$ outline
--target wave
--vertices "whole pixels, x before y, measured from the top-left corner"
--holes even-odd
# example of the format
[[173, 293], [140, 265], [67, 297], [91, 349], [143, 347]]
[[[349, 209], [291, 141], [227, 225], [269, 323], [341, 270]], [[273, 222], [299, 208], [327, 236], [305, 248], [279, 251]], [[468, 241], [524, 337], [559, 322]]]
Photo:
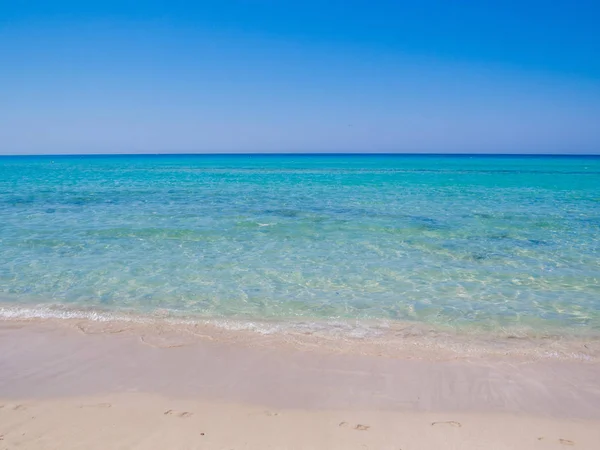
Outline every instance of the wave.
[[239, 318], [183, 316], [172, 311], [158, 310], [145, 314], [68, 307], [63, 305], [7, 305], [0, 307], [0, 322], [46, 324], [77, 329], [85, 334], [108, 334], [121, 333], [139, 337], [142, 342], [161, 347], [191, 345], [204, 340], [233, 344], [267, 347], [289, 347], [297, 350], [356, 354], [397, 358], [434, 359], [506, 358], [513, 360], [530, 361], [544, 359], [573, 360], [591, 362], [600, 361], [600, 334], [569, 335], [523, 328], [503, 329], [495, 333], [485, 332], [480, 329], [462, 330], [429, 326], [424, 324], [388, 321], [346, 321], [342, 320], [314, 321], [262, 321]]

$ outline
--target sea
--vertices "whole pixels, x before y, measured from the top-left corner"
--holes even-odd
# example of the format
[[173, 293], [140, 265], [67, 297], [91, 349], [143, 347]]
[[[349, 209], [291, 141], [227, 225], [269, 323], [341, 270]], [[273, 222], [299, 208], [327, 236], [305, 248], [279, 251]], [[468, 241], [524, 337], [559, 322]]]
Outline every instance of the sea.
[[334, 329], [357, 339], [398, 323], [469, 333], [570, 336], [596, 339], [600, 334], [600, 156], [578, 156], [295, 154], [227, 155], [4, 156], [0, 158], [0, 317], [5, 320], [79, 317], [104, 321], [121, 317], [161, 317], [251, 328], [258, 331], [289, 329]]

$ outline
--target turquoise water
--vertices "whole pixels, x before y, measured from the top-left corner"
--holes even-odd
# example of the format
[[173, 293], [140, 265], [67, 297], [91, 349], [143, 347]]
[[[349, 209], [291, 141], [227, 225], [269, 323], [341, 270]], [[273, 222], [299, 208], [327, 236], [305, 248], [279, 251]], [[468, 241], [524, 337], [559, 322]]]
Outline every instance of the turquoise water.
[[195, 317], [291, 321], [331, 320], [400, 321], [495, 330], [507, 327], [551, 328], [588, 333], [600, 332], [600, 157], [378, 156], [176, 156], [0, 157], [0, 308], [57, 305], [113, 312], [166, 313]]

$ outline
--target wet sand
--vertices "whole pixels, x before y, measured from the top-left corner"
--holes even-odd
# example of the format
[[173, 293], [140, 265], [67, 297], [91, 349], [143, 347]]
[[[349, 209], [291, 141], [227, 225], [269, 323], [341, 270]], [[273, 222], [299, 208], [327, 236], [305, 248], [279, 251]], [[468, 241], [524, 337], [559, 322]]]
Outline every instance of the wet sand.
[[450, 448], [462, 449], [597, 448], [600, 440], [600, 365], [594, 362], [551, 360], [526, 361], [510, 358], [468, 358], [442, 360], [410, 359], [292, 350], [284, 346], [238, 345], [207, 340], [179, 341], [158, 334], [142, 336], [106, 329], [96, 335], [50, 323], [0, 322], [0, 448], [94, 448], [309, 449], [427, 449]]

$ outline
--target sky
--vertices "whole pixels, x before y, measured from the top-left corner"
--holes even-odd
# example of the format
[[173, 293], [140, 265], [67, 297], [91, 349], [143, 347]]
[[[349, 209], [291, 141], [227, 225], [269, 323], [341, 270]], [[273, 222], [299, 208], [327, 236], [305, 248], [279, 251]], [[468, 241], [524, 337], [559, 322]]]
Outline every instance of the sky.
[[70, 1], [0, 0], [0, 154], [296, 152], [600, 153], [600, 1], [451, 1], [309, 0], [298, 1], [234, 0], [204, 1]]

